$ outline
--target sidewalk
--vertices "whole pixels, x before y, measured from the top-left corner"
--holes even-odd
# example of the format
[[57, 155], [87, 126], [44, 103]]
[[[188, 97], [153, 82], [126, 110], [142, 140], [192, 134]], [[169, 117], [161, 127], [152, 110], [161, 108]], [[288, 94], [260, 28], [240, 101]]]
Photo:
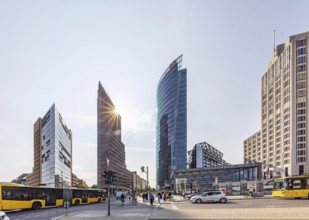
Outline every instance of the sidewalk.
[[[136, 205], [132, 205], [130, 201], [127, 199], [123, 208], [130, 208], [130, 212], [126, 211], [122, 211], [116, 210], [113, 208], [116, 206], [121, 206], [121, 204], [120, 200], [114, 200], [114, 202], [111, 206], [110, 215], [108, 215], [108, 213], [107, 209], [103, 210], [95, 210], [70, 213], [66, 216], [64, 215], [49, 219], [52, 220], [81, 220], [85, 219], [90, 220], [148, 220], [152, 214], [155, 210], [157, 208], [161, 205], [157, 203], [157, 199], [156, 201], [152, 206], [149, 201], [145, 202], [144, 203], [140, 197], [138, 200], [138, 204]], [[150, 209], [142, 211], [141, 206], [145, 205], [143, 206], [149, 206]], [[131, 211], [134, 210], [135, 208], [135, 211]]]

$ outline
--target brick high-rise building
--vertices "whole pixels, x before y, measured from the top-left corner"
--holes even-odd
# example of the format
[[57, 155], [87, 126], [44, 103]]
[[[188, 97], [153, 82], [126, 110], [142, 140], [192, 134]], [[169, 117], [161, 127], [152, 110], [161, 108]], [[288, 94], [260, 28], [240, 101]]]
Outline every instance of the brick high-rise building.
[[99, 81], [98, 91], [97, 106], [97, 148], [98, 152], [97, 157], [97, 181], [98, 188], [106, 188], [105, 180], [102, 176], [104, 173], [104, 171], [111, 170], [116, 172], [116, 179], [111, 187], [115, 189], [129, 189], [132, 184], [132, 175], [130, 171], [126, 169], [125, 158], [125, 146], [121, 140], [121, 116], [115, 111], [115, 107], [112, 101], [109, 96], [104, 89]]

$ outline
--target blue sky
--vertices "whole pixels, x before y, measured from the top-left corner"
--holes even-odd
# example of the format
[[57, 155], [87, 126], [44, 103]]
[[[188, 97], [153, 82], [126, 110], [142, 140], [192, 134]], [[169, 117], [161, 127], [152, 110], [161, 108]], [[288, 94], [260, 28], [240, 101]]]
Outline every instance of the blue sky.
[[155, 127], [156, 89], [158, 81], [166, 68], [174, 59], [183, 53], [183, 67], [188, 69], [188, 151], [197, 143], [205, 141], [224, 153], [224, 159], [231, 163], [242, 163], [243, 140], [260, 129], [260, 80], [272, 55], [273, 47], [273, 30], [276, 29], [276, 44], [284, 43], [291, 35], [309, 31], [309, 1], [250, 0], [178, 1], [80, 1], [76, 0], [58, 1], [23, 1], [5, 0], [0, 2], [0, 148], [1, 154], [0, 181], [10, 181], [23, 173], [32, 172], [33, 162], [33, 125], [37, 118], [43, 116], [54, 102], [73, 134], [73, 172], [85, 180], [89, 185], [96, 184], [96, 125], [96, 105], [98, 81], [100, 81], [122, 116], [122, 140], [126, 147], [126, 161], [128, 169], [137, 171], [144, 179], [146, 175], [140, 173], [140, 166], [149, 166], [150, 184], [155, 186]]

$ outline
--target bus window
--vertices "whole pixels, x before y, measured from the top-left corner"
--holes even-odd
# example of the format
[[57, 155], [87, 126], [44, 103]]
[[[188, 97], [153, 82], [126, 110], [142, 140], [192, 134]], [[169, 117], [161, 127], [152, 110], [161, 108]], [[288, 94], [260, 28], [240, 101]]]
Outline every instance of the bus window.
[[274, 189], [275, 190], [279, 190], [283, 188], [283, 182], [279, 181], [281, 182], [274, 182], [273, 190]]
[[288, 180], [285, 179], [283, 182], [283, 184], [282, 188], [285, 189], [289, 189], [289, 184]]
[[293, 183], [293, 189], [300, 189], [301, 188], [301, 184], [300, 180], [294, 180]]

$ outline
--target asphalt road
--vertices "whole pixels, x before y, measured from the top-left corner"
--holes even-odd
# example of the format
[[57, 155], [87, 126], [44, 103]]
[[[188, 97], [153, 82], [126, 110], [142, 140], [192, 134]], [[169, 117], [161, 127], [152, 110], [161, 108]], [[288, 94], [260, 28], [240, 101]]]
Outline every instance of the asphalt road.
[[[26, 210], [16, 211], [6, 212], [8, 217], [12, 220], [44, 220], [42, 219], [47, 220], [57, 216], [64, 215], [66, 214], [66, 210], [62, 207], [56, 207], [52, 208], [44, 208], [37, 210]], [[100, 203], [102, 204], [91, 204], [75, 206], [71, 206], [67, 211], [69, 213], [75, 213], [84, 211], [88, 211], [102, 209], [106, 206], [104, 203]]]
[[232, 208], [233, 209], [238, 208], [236, 209], [249, 208], [277, 208], [298, 207], [309, 207], [309, 200], [307, 199], [246, 199], [242, 200], [230, 200], [226, 203], [220, 204], [222, 203], [211, 203], [193, 204], [189, 202], [180, 202], [174, 203], [175, 205], [181, 209], [199, 209], [203, 208], [212, 209], [228, 209]]
[[[176, 219], [180, 217], [187, 216], [188, 218], [195, 215], [197, 219], [213, 212], [212, 218], [216, 217], [218, 213], [225, 213], [229, 216], [232, 212], [237, 214], [233, 215], [239, 217], [239, 212], [245, 215], [246, 211], [251, 210], [250, 213], [256, 209], [256, 213], [265, 212], [275, 213], [274, 210], [296, 210], [309, 209], [309, 199], [244, 199], [242, 200], [230, 200], [226, 203], [211, 203], [193, 204], [188, 201], [171, 202], [163, 203], [159, 206], [156, 204], [150, 207], [149, 203], [138, 203], [136, 206], [131, 204], [127, 201], [123, 207], [118, 199], [111, 202], [111, 215], [117, 217], [117, 219], [126, 218], [130, 216], [135, 219]], [[65, 216], [66, 210], [61, 207], [56, 208], [48, 208], [37, 210], [29, 210], [10, 212], [7, 213], [11, 220], [46, 220], [61, 216]], [[98, 204], [94, 204], [73, 206], [68, 209], [68, 213], [71, 217], [75, 215], [87, 219], [87, 217], [101, 216], [107, 216], [107, 203], [105, 202]]]

